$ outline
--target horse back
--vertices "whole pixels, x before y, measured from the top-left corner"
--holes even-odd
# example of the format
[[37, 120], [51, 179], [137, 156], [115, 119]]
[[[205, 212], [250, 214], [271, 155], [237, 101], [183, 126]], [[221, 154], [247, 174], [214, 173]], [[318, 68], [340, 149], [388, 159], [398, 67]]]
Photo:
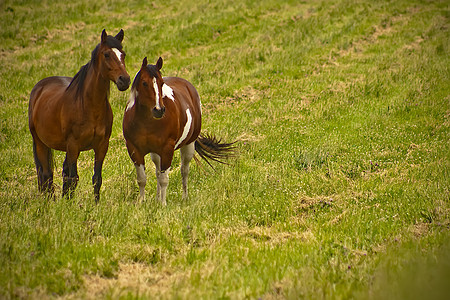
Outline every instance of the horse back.
[[191, 109], [200, 109], [200, 100], [199, 95], [197, 91], [193, 85], [188, 81], [182, 78], [176, 77], [164, 77], [164, 83], [171, 87], [175, 93], [175, 97], [181, 98], [179, 103], [188, 105]]
[[56, 99], [60, 98], [70, 83], [71, 81], [71, 77], [55, 76], [51, 76], [53, 77], [48, 77], [41, 80], [34, 86], [30, 94], [29, 112], [32, 112], [35, 105], [40, 101], [46, 101], [44, 102], [52, 101], [56, 101]]

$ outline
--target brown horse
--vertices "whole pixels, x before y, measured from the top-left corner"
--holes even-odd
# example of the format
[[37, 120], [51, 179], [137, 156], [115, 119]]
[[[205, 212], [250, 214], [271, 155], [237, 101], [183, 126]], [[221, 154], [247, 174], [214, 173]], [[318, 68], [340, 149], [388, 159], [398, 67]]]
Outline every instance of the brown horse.
[[164, 62], [160, 57], [155, 65], [149, 65], [145, 57], [140, 70], [136, 75], [132, 85], [131, 94], [125, 111], [123, 123], [123, 130], [129, 155], [135, 166], [140, 191], [139, 200], [144, 201], [146, 180], [144, 155], [150, 153], [156, 169], [157, 185], [156, 199], [166, 205], [166, 191], [169, 179], [167, 170], [170, 168], [175, 150], [180, 149], [181, 157], [181, 168], [183, 192], [183, 199], [188, 197], [187, 186], [190, 160], [194, 157], [195, 151], [210, 164], [207, 159], [211, 159], [217, 161], [230, 155], [233, 151], [233, 143], [222, 143], [214, 137], [200, 135], [201, 127], [201, 105], [199, 96], [193, 85], [184, 79], [175, 77], [162, 77], [160, 71]]
[[101, 37], [101, 41], [92, 52], [91, 59], [73, 78], [60, 76], [48, 77], [38, 82], [31, 91], [29, 106], [29, 128], [33, 138], [33, 150], [38, 179], [39, 191], [53, 193], [53, 182], [52, 149], [67, 152], [63, 166], [63, 188], [62, 195], [72, 195], [78, 181], [77, 166], [77, 161], [80, 151], [94, 149], [95, 155], [94, 174], [92, 180], [94, 188], [95, 200], [99, 201], [99, 193], [102, 182], [101, 172], [104, 159], [107, 152], [112, 128], [113, 116], [109, 101], [110, 81], [114, 82], [120, 91], [125, 91], [130, 86], [130, 77], [126, 70], [124, 60], [125, 54], [121, 47], [124, 34], [122, 29], [115, 37], [109, 35], [103, 30]]

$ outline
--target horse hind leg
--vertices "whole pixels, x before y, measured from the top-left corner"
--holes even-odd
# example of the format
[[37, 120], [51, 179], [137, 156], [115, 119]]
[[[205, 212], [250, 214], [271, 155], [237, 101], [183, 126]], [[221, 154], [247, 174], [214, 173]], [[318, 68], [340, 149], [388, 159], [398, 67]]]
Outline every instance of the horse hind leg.
[[145, 164], [135, 164], [136, 172], [137, 176], [137, 180], [139, 187], [139, 195], [138, 202], [142, 203], [143, 202], [145, 201], [145, 188], [147, 179], [145, 171]]
[[164, 205], [165, 207], [166, 203], [166, 193], [169, 181], [169, 169], [166, 169], [168, 170], [158, 172], [160, 173], [157, 179], [159, 183], [160, 187], [160, 200], [163, 206]]
[[52, 150], [45, 145], [39, 140], [33, 137], [33, 151], [38, 180], [38, 188], [40, 192], [49, 194], [52, 196], [54, 195], [53, 178], [53, 161]]
[[103, 164], [107, 151], [108, 151], [109, 141], [108, 139], [105, 139], [105, 142], [101, 144], [98, 148], [94, 149], [95, 154], [94, 169], [94, 174], [92, 178], [92, 182], [94, 189], [94, 194], [96, 203], [98, 203], [100, 198], [100, 190], [102, 183], [102, 170]]
[[161, 159], [159, 155], [154, 153], [150, 153], [151, 157], [151, 159], [153, 162], [155, 166], [155, 172], [157, 180], [157, 184], [156, 199], [158, 201], [160, 201], [161, 197], [161, 187], [159, 178], [160, 174], [160, 167]]
[[195, 144], [191, 143], [180, 148], [181, 160], [181, 165], [182, 185], [183, 191], [182, 198], [187, 200], [188, 196], [188, 182], [189, 168], [189, 164], [193, 157], [195, 153]]

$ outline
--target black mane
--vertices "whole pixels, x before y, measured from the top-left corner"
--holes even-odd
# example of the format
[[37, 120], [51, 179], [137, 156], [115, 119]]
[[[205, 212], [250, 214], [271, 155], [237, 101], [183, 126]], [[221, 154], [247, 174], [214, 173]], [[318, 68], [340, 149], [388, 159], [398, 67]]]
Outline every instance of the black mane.
[[[82, 99], [82, 92], [84, 88], [84, 85], [88, 70], [91, 65], [95, 66], [99, 49], [101, 44], [98, 44], [91, 54], [91, 59], [88, 63], [81, 67], [79, 71], [73, 78], [66, 90], [67, 91], [72, 88], [76, 88], [76, 99]], [[117, 48], [118, 50], [122, 50], [122, 46], [121, 42], [114, 37], [108, 35], [106, 39], [106, 44], [111, 48]]]
[[132, 85], [131, 90], [136, 90], [136, 87], [138, 83], [140, 80], [141, 75], [141, 71], [139, 71], [136, 75], [133, 81]]

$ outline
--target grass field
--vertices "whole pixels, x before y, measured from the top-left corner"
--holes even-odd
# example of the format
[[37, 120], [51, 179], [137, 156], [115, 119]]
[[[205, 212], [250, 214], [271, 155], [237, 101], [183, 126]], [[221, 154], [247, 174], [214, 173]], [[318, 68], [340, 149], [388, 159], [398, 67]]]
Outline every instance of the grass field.
[[[404, 0], [394, 1], [316, 1], [224, 1], [139, 1], [0, 1], [0, 273], [0, 299], [64, 298], [69, 299], [300, 299], [445, 299], [450, 292], [450, 142], [450, 8], [447, 1]], [[189, 201], [182, 201], [178, 153], [172, 166], [166, 208], [153, 200], [156, 188], [152, 161], [147, 157], [147, 201], [139, 205], [135, 169], [127, 154], [121, 124], [129, 92], [119, 92], [112, 84], [110, 99], [114, 114], [114, 126], [104, 167], [100, 204], [95, 205], [91, 183], [93, 168], [93, 151], [81, 153], [78, 165], [80, 180], [74, 199], [46, 200], [38, 191], [27, 117], [29, 94], [34, 84], [44, 77], [55, 75], [73, 76], [88, 61], [104, 27], [110, 35], [124, 29], [127, 70], [133, 78], [145, 56], [154, 64], [159, 56], [164, 58], [163, 75], [184, 77], [198, 88], [203, 104], [203, 130], [237, 143], [238, 156], [227, 165], [217, 165], [212, 169], [191, 164]], [[61, 194], [64, 153], [55, 151], [55, 182], [57, 194]]]

